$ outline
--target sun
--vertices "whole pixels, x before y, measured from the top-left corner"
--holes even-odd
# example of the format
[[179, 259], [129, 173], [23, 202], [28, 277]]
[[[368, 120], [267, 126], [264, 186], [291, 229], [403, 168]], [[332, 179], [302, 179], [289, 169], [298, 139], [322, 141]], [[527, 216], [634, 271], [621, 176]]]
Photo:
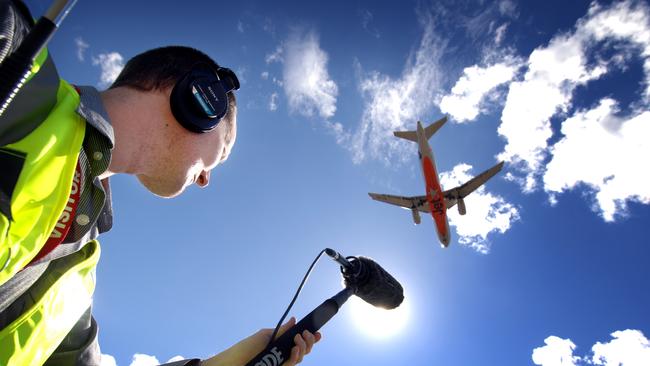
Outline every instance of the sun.
[[348, 301], [350, 311], [350, 315], [358, 329], [369, 336], [375, 338], [388, 338], [398, 335], [406, 326], [409, 320], [410, 310], [410, 304], [406, 297], [402, 304], [397, 308], [390, 310], [375, 307], [367, 303], [355, 296]]

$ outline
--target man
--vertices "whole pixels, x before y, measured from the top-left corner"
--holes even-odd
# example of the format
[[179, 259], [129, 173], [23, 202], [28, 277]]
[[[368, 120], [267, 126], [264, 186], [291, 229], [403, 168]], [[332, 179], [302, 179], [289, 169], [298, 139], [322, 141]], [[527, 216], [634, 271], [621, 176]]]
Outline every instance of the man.
[[[131, 59], [111, 87], [102, 93], [91, 87], [74, 87], [59, 79], [50, 59], [39, 59], [40, 71], [28, 82], [0, 121], [0, 263], [0, 365], [97, 365], [101, 362], [97, 336], [97, 326], [91, 314], [91, 298], [95, 283], [94, 270], [101, 251], [96, 237], [112, 227], [112, 215], [109, 176], [119, 173], [133, 174], [150, 192], [163, 197], [175, 197], [191, 184], [208, 186], [211, 170], [228, 158], [236, 138], [236, 100], [233, 92], [239, 85], [233, 72], [218, 65], [205, 54], [187, 47], [166, 47], [148, 51]], [[6, 34], [0, 35], [0, 62], [16, 48], [31, 23], [31, 17], [23, 4], [17, 1], [0, 0], [0, 19]], [[264, 329], [210, 359], [178, 361], [173, 365], [243, 365], [265, 347], [271, 335], [271, 330]], [[285, 365], [296, 365], [321, 336], [306, 332], [295, 337], [296, 345]], [[295, 323], [294, 318], [280, 328], [282, 333]]]

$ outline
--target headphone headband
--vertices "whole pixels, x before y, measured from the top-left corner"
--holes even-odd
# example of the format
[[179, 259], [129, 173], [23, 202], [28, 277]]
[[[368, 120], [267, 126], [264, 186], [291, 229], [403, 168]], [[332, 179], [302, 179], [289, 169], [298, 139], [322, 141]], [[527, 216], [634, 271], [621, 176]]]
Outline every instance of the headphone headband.
[[233, 71], [229, 68], [219, 67], [216, 73], [219, 78], [224, 86], [226, 93], [233, 91], [239, 90], [240, 86], [239, 80]]

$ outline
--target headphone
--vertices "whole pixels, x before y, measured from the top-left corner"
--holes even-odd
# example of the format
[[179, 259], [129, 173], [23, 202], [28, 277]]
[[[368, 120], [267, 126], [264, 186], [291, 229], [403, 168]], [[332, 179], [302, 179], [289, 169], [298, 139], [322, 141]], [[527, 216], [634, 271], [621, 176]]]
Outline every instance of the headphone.
[[206, 133], [215, 128], [228, 111], [228, 93], [239, 89], [240, 85], [238, 78], [233, 71], [227, 68], [220, 67], [216, 69], [205, 63], [200, 63], [195, 65], [175, 84], [170, 97], [171, 110], [175, 118], [187, 129], [196, 133]]

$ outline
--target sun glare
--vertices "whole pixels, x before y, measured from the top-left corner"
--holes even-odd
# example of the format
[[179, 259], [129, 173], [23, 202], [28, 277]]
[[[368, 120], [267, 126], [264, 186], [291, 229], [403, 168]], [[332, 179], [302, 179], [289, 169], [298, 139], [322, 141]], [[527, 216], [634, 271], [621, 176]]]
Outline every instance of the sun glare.
[[350, 315], [358, 329], [370, 336], [374, 338], [388, 338], [399, 334], [406, 326], [408, 322], [410, 313], [410, 305], [406, 297], [400, 306], [394, 309], [390, 310], [375, 307], [367, 303], [355, 296], [349, 300]]

